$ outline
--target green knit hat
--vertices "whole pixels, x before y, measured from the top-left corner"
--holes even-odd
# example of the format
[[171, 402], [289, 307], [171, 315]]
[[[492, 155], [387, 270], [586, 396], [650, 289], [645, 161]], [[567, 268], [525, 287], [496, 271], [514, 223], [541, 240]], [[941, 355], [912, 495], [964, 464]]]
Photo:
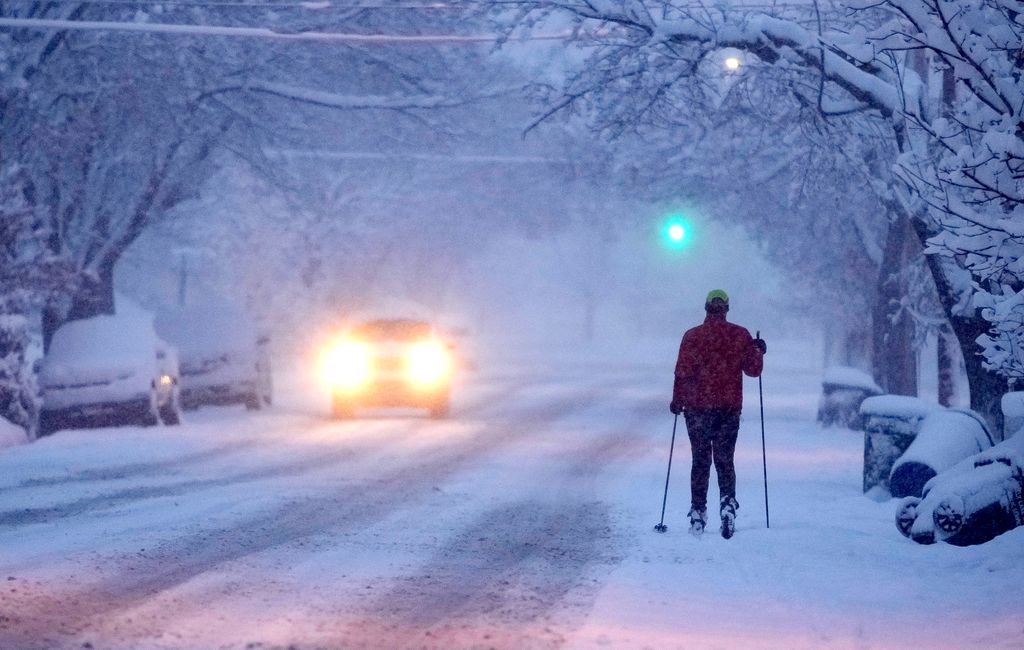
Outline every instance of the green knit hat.
[[709, 292], [706, 299], [706, 303], [709, 304], [715, 299], [722, 300], [727, 306], [729, 303], [729, 298], [727, 294], [724, 290], [716, 289]]

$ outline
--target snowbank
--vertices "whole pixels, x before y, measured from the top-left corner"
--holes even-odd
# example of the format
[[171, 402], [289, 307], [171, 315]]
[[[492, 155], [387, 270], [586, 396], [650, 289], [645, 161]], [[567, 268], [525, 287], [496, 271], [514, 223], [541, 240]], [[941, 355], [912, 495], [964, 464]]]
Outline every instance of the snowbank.
[[928, 415], [937, 411], [941, 411], [943, 407], [937, 404], [920, 398], [897, 395], [881, 395], [867, 398], [861, 406], [861, 413], [868, 417], [880, 417], [891, 418], [909, 421], [922, 419]]
[[833, 366], [825, 369], [823, 380], [823, 384], [828, 385], [840, 386], [860, 389], [876, 395], [880, 395], [884, 392], [875, 382], [871, 375], [860, 369], [846, 366]]
[[29, 441], [25, 430], [18, 426], [1, 417], [0, 418], [0, 448], [24, 444]]

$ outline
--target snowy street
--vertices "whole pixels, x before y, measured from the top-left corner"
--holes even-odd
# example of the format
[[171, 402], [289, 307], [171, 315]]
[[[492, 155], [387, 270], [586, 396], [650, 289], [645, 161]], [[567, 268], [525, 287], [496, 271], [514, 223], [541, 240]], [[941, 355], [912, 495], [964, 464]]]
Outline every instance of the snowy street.
[[519, 648], [588, 647], [715, 648], [1018, 648], [1024, 646], [1024, 528], [977, 547], [919, 546], [900, 536], [892, 522], [895, 502], [876, 503], [861, 495], [862, 435], [842, 429], [820, 430], [813, 422], [820, 369], [780, 344], [767, 359], [765, 378], [772, 529], [765, 530], [756, 381], [748, 380], [737, 458], [741, 510], [735, 539], [722, 540], [714, 524], [700, 540], [687, 535], [689, 448], [680, 418], [664, 536], [656, 534], [672, 418], [667, 410], [673, 341], [635, 353], [519, 362], [467, 374], [456, 389], [451, 420], [435, 422], [415, 413], [375, 413], [347, 423], [329, 420], [325, 400], [297, 375], [284, 384], [276, 407], [255, 415], [235, 407], [188, 412], [184, 426], [69, 431], [0, 454], [0, 648]]

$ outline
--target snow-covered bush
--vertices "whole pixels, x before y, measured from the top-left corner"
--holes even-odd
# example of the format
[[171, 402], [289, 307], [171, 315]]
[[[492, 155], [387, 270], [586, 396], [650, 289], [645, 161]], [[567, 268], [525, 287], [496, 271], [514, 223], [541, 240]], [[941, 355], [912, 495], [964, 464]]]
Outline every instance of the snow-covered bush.
[[39, 406], [38, 392], [30, 358], [31, 338], [27, 319], [24, 315], [0, 313], [0, 421], [9, 421], [21, 427], [30, 434], [34, 433]]
[[10, 422], [4, 418], [0, 416], [0, 448], [23, 444], [29, 441], [25, 429]]

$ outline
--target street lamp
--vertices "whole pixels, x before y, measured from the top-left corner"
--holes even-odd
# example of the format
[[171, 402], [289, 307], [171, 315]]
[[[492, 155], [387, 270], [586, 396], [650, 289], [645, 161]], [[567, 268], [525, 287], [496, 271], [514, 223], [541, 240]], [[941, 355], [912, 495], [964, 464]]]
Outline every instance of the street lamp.
[[729, 56], [724, 60], [724, 64], [727, 70], [731, 71], [735, 71], [739, 69], [741, 65], [740, 59], [736, 56]]

